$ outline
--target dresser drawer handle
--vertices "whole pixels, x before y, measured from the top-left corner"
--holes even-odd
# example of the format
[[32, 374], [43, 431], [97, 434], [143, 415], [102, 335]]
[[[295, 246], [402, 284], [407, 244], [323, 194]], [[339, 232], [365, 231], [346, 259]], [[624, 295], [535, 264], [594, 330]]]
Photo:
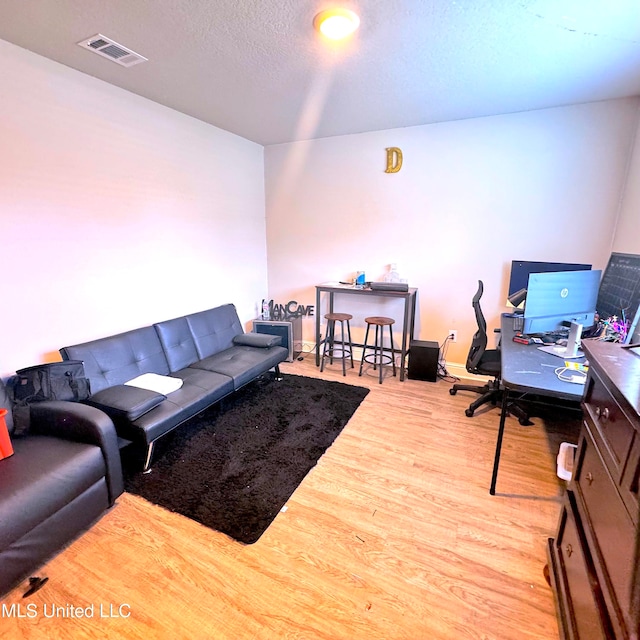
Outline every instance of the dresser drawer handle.
[[587, 472], [586, 476], [585, 474], [585, 479], [590, 486], [593, 483], [594, 479], [594, 478], [591, 472]]
[[600, 407], [596, 407], [596, 415], [598, 418], [602, 418], [604, 420], [608, 420], [610, 416], [609, 408], [605, 406], [602, 410]]
[[572, 553], [573, 553], [573, 549], [571, 544], [567, 544], [565, 549], [567, 557], [571, 557]]

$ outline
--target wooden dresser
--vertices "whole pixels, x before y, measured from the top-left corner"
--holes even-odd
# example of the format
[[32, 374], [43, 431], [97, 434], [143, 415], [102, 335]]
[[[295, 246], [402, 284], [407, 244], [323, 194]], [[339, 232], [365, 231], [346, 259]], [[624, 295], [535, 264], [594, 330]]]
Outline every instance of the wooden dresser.
[[548, 549], [551, 583], [555, 595], [561, 637], [584, 640], [608, 638], [625, 639], [639, 639], [640, 603], [639, 521], [640, 441], [640, 355], [613, 343], [586, 340], [582, 343], [590, 365], [583, 404], [583, 420], [572, 479], [565, 496], [556, 537], [550, 540]]

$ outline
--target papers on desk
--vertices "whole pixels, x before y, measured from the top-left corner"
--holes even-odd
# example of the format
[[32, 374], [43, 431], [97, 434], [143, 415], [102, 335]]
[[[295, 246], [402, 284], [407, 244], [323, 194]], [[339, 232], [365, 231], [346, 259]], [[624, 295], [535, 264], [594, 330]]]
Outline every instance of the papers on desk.
[[321, 286], [336, 288], [355, 289], [363, 289], [362, 285], [358, 286], [352, 283], [342, 282], [331, 282], [323, 283]]

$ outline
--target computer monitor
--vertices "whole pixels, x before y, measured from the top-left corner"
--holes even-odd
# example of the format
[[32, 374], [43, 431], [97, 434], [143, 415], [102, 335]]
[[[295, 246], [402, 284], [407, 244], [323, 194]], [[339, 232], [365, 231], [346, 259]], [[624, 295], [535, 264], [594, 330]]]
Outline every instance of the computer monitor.
[[590, 270], [593, 265], [587, 264], [528, 261], [513, 260], [511, 266], [510, 280], [509, 284], [508, 297], [521, 290], [527, 288], [529, 275], [533, 273], [542, 273], [553, 272]]
[[629, 328], [627, 336], [624, 342], [628, 344], [635, 344], [640, 343], [640, 306], [639, 306]]
[[551, 332], [561, 329], [571, 322], [581, 324], [585, 328], [593, 325], [601, 274], [600, 270], [530, 273], [527, 286], [527, 295], [524, 314], [523, 331], [526, 334]]

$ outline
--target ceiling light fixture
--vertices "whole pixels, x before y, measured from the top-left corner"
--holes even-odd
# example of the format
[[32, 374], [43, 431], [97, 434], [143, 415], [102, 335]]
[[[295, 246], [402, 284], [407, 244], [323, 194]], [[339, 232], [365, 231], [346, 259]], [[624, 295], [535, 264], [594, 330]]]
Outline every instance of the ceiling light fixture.
[[314, 25], [325, 37], [335, 40], [343, 39], [352, 34], [358, 28], [360, 21], [359, 16], [349, 9], [337, 8], [323, 11], [316, 15], [314, 19]]

